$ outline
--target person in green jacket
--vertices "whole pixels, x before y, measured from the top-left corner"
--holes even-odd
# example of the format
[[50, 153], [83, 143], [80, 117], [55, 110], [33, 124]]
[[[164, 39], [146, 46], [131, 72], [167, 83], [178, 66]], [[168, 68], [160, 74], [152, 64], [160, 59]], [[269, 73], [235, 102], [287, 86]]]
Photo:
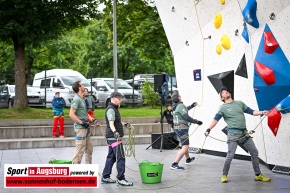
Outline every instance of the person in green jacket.
[[179, 167], [179, 162], [183, 157], [184, 156], [186, 157], [186, 161], [185, 164], [189, 164], [195, 159], [194, 157], [190, 158], [188, 150], [189, 146], [189, 133], [188, 135], [189, 127], [190, 123], [201, 125], [202, 125], [202, 122], [196, 119], [191, 118], [188, 114], [188, 110], [189, 110], [196, 106], [198, 104], [195, 102], [190, 105], [191, 106], [186, 107], [183, 103], [178, 91], [174, 90], [172, 95], [171, 97], [173, 104], [173, 116], [174, 130], [176, 134], [179, 138], [182, 146], [181, 150], [178, 153], [175, 160], [171, 165], [171, 169], [176, 170], [184, 170], [184, 167], [180, 166]]

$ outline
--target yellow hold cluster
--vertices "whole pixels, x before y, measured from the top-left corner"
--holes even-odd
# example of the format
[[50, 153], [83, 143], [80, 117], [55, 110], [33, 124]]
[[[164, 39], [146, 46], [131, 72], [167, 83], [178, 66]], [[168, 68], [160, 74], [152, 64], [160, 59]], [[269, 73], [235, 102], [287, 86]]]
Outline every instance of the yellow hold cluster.
[[226, 34], [223, 34], [220, 41], [220, 45], [219, 43], [216, 47], [216, 53], [220, 55], [222, 52], [222, 48], [226, 49], [224, 50], [229, 50], [231, 48], [231, 44], [230, 39]]

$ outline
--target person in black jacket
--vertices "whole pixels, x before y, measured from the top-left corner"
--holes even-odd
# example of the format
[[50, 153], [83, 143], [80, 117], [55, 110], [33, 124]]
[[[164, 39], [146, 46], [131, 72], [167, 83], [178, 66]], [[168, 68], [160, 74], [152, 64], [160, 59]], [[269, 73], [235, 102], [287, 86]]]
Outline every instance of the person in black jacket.
[[116, 181], [110, 178], [110, 177], [114, 163], [117, 161], [117, 184], [124, 186], [132, 186], [133, 184], [132, 182], [128, 182], [125, 178], [125, 159], [124, 150], [122, 142], [122, 138], [124, 135], [123, 125], [129, 124], [121, 121], [121, 117], [118, 109], [122, 101], [123, 94], [117, 92], [112, 92], [110, 96], [112, 101], [108, 105], [105, 116], [106, 124], [106, 137], [109, 150], [106, 161], [102, 176], [102, 183], [115, 183]]
[[164, 117], [165, 117], [168, 124], [171, 124], [172, 129], [174, 127], [173, 122], [173, 113], [172, 106], [171, 104], [167, 104], [166, 109], [167, 110], [163, 111], [161, 119], [162, 122]]

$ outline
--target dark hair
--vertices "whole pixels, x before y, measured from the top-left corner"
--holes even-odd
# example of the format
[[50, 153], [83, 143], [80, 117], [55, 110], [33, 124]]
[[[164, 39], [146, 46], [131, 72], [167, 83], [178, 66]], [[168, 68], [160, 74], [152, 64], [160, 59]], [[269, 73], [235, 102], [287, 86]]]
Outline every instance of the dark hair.
[[79, 91], [80, 83], [80, 81], [76, 81], [78, 82], [74, 82], [72, 86], [73, 91], [76, 93], [80, 92]]
[[121, 93], [117, 92], [112, 92], [110, 96], [110, 98], [122, 98], [123, 96]]
[[85, 88], [85, 90], [87, 90], [89, 92], [88, 88]]
[[60, 92], [56, 92], [55, 95], [60, 94]]

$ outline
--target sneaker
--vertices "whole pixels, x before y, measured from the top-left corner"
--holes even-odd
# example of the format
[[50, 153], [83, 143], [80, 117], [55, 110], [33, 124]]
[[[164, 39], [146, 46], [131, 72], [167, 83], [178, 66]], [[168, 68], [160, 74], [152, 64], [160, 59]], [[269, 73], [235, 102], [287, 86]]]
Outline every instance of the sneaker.
[[65, 138], [65, 136], [61, 135], [60, 138]]
[[186, 163], [184, 164], [189, 164], [196, 158], [194, 157], [190, 158], [190, 156], [187, 160], [186, 158]]
[[259, 174], [261, 175], [255, 176], [255, 180], [257, 181], [268, 182], [272, 179], [264, 176], [265, 175]]
[[128, 182], [126, 179], [118, 180], [117, 178], [117, 183], [122, 186], [133, 186], [133, 183], [132, 182]]
[[182, 167], [175, 163], [173, 163], [171, 167], [172, 170], [184, 170], [184, 167]]
[[116, 183], [116, 181], [110, 178], [104, 178], [104, 176], [101, 180], [102, 183]]
[[223, 183], [227, 183], [228, 181], [227, 176], [225, 175], [223, 175], [221, 179], [222, 184]]

